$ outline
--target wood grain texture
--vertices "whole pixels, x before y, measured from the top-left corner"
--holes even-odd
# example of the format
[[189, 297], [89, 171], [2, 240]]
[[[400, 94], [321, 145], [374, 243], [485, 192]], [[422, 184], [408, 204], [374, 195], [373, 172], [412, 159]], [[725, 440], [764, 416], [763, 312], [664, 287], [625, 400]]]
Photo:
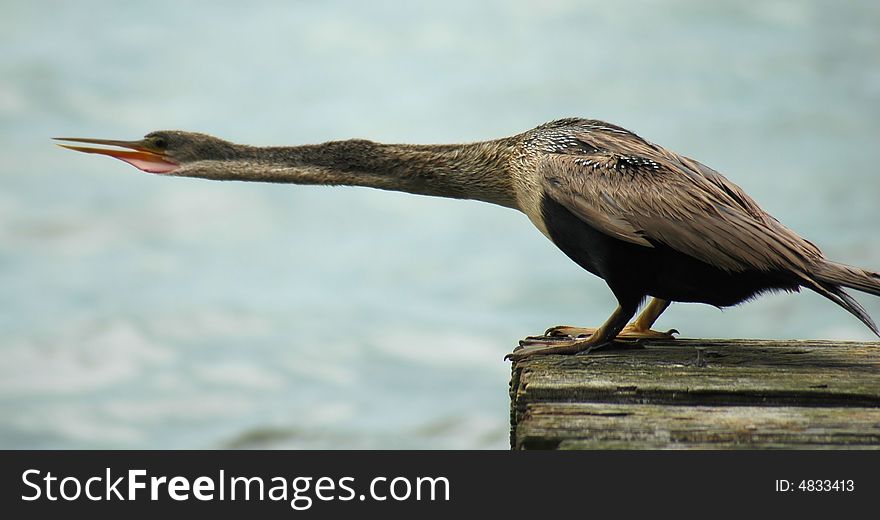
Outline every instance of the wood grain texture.
[[511, 384], [511, 447], [517, 449], [790, 448], [880, 448], [880, 343], [822, 341], [710, 340], [682, 339], [671, 341], [653, 341], [639, 348], [595, 352], [582, 356], [537, 356], [514, 363]]

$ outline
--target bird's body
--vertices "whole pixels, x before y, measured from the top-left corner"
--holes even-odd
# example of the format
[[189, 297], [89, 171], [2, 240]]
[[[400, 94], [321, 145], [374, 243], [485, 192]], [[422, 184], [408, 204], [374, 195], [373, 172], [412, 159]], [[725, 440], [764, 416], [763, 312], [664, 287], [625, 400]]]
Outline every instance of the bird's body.
[[671, 301], [705, 303], [721, 307], [735, 305], [763, 291], [776, 289], [797, 290], [798, 284], [781, 258], [776, 266], [760, 237], [753, 237], [754, 244], [744, 244], [749, 238], [733, 232], [714, 235], [702, 233], [726, 225], [736, 218], [746, 218], [768, 236], [784, 236], [795, 246], [792, 252], [802, 258], [819, 255], [817, 248], [782, 227], [770, 230], [772, 218], [765, 213], [736, 186], [704, 166], [657, 147], [620, 128], [596, 121], [566, 121], [560, 130], [540, 131], [525, 146], [534, 149], [522, 170], [540, 172], [540, 197], [529, 213], [535, 223], [568, 256], [586, 270], [604, 279], [619, 298], [651, 296]]
[[[339, 141], [307, 146], [263, 148], [232, 144], [206, 135], [172, 131], [151, 133], [143, 141], [129, 142], [82, 139], [69, 140], [127, 147], [136, 152], [76, 147], [80, 151], [112, 155], [153, 173], [216, 179], [328, 185], [357, 185], [434, 196], [479, 200], [523, 211], [539, 230], [579, 266], [604, 279], [620, 304], [605, 324], [584, 339], [575, 336], [566, 341], [536, 342], [512, 353], [514, 359], [539, 354], [588, 351], [609, 344], [616, 337], [655, 337], [669, 335], [649, 330], [655, 319], [671, 301], [696, 302], [722, 307], [735, 305], [768, 291], [797, 291], [803, 287], [816, 291], [855, 315], [877, 334], [877, 328], [863, 308], [844, 291], [845, 286], [880, 296], [880, 274], [828, 261], [818, 248], [778, 222], [738, 187], [711, 168], [649, 142], [621, 127], [595, 120], [563, 118], [515, 136], [492, 141], [457, 145], [388, 145], [361, 140]], [[648, 296], [655, 299], [632, 325], [625, 326]], [[549, 332], [573, 337], [583, 330], [558, 326]]]

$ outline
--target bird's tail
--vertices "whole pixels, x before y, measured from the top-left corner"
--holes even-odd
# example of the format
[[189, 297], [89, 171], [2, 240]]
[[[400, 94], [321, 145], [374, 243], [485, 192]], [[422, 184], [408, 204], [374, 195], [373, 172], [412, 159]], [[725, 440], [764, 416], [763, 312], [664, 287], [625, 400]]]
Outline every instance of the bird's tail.
[[878, 296], [880, 296], [880, 273], [870, 271], [830, 261], [825, 261], [816, 268], [812, 274], [821, 282], [844, 286]]
[[833, 301], [858, 318], [878, 336], [880, 336], [877, 326], [862, 306], [851, 297], [842, 287], [847, 287], [878, 296], [880, 296], [880, 273], [870, 271], [826, 260], [813, 269], [811, 276], [816, 285], [812, 289]]

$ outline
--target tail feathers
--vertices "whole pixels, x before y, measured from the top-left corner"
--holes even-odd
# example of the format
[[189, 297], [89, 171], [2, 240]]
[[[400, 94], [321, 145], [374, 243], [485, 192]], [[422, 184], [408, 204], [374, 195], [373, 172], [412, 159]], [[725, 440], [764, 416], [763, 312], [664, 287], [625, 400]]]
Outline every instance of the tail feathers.
[[872, 319], [867, 313], [865, 309], [842, 288], [839, 286], [828, 283], [822, 283], [821, 282], [808, 286], [813, 290], [831, 300], [849, 312], [861, 321], [876, 335], [880, 338], [880, 331]]
[[830, 261], [826, 261], [821, 264], [811, 273], [812, 277], [824, 285], [830, 284], [847, 287], [878, 296], [880, 296], [880, 273], [870, 271]]

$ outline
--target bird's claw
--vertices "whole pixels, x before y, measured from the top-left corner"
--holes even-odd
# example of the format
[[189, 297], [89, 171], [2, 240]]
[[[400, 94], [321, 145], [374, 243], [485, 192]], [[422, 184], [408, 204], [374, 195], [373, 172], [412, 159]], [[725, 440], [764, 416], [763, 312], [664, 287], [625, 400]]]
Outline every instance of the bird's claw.
[[565, 337], [569, 338], [574, 337], [588, 337], [595, 333], [597, 329], [593, 328], [589, 328], [566, 326], [555, 326], [549, 328], [544, 332], [543, 336], [548, 337]]

